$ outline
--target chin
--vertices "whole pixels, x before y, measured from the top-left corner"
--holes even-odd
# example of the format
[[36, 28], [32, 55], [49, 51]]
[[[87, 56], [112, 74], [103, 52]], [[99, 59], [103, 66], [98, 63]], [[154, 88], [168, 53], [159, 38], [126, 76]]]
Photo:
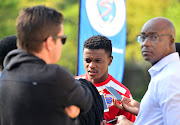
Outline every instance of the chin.
[[96, 79], [96, 76], [93, 76], [89, 75], [89, 78], [94, 79], [92, 80]]
[[145, 56], [143, 56], [144, 60], [148, 61], [148, 63], [151, 59], [149, 57]]
[[97, 79], [96, 76], [90, 76], [89, 74], [88, 79], [90, 79], [94, 81]]

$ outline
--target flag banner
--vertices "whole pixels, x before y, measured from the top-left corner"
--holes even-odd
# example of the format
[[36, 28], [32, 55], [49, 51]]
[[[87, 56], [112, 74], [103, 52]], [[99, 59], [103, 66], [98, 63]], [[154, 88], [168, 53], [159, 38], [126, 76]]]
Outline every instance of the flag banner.
[[112, 52], [113, 60], [111, 66], [109, 66], [109, 74], [110, 74], [116, 79], [121, 82], [122, 82], [123, 78], [125, 59], [126, 38], [126, 5], [124, 0], [80, 0], [80, 6], [79, 27], [79, 33], [78, 54], [78, 66], [77, 70], [78, 74], [76, 75], [81, 75], [86, 73], [84, 68], [83, 59], [83, 45], [85, 41], [86, 40], [90, 37], [94, 35], [101, 35], [105, 36], [111, 40], [112, 42], [112, 48], [113, 46]]

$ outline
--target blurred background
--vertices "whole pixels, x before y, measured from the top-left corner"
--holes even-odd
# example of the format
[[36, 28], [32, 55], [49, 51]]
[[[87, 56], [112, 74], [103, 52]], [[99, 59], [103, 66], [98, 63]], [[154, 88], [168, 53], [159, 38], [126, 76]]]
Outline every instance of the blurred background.
[[[150, 80], [150, 77], [147, 71], [151, 66], [149, 63], [144, 61], [141, 54], [140, 49], [140, 44], [136, 41], [136, 37], [140, 32], [143, 25], [146, 21], [154, 17], [165, 17], [169, 19], [174, 23], [176, 30], [176, 37], [175, 42], [180, 42], [180, 0], [126, 0], [127, 28], [127, 40], [126, 44], [125, 65], [123, 81], [123, 84], [128, 87], [132, 94], [134, 99], [140, 101], [147, 89], [148, 84]], [[65, 19], [64, 22], [64, 27], [65, 33], [68, 37], [67, 42], [63, 47], [63, 50], [61, 58], [58, 64], [65, 67], [70, 70], [73, 75], [76, 75], [77, 61], [78, 34], [79, 12], [79, 0], [0, 0], [0, 39], [8, 35], [16, 34], [16, 19], [19, 13], [22, 8], [37, 5], [45, 5], [49, 7], [52, 7], [63, 13]]]

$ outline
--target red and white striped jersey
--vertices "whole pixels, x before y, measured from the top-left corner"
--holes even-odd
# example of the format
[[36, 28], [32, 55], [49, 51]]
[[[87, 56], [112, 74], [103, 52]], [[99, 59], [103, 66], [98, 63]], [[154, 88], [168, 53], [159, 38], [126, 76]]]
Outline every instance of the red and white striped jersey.
[[[110, 75], [108, 75], [108, 77], [104, 82], [98, 83], [93, 83], [96, 87], [99, 92], [99, 93], [103, 93], [105, 96], [106, 101], [109, 109], [109, 112], [105, 112], [104, 115], [104, 119], [106, 119], [108, 121], [114, 119], [115, 119], [116, 116], [123, 115], [127, 117], [127, 119], [128, 119], [133, 122], [135, 121], [135, 115], [133, 115], [130, 113], [123, 110], [117, 109], [113, 104], [113, 96], [106, 90], [105, 86], [110, 86], [116, 89], [120, 94], [125, 96], [129, 98], [132, 98], [132, 96], [128, 88], [126, 87], [121, 83], [115, 79]], [[83, 75], [77, 76], [74, 78], [78, 79], [80, 78], [88, 80], [87, 74], [85, 74]], [[107, 125], [111, 125], [113, 124], [109, 124]]]

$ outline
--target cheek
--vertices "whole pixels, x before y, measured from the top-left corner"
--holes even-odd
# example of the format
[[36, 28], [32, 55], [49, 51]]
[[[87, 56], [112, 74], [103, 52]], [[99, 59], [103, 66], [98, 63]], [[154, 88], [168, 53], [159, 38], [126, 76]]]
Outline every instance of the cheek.
[[61, 55], [62, 46], [58, 46], [60, 47], [56, 48], [59, 55]]
[[168, 52], [168, 51], [163, 48], [159, 48], [158, 50], [157, 48], [155, 55], [157, 58], [161, 58], [166, 56]]
[[106, 63], [98, 66], [99, 68], [98, 69], [102, 71], [100, 72], [106, 72], [108, 68], [108, 63]]
[[88, 64], [85, 62], [84, 63], [84, 67], [86, 71], [88, 67]]
[[142, 49], [143, 48], [143, 44], [141, 42], [140, 44], [140, 48]]

